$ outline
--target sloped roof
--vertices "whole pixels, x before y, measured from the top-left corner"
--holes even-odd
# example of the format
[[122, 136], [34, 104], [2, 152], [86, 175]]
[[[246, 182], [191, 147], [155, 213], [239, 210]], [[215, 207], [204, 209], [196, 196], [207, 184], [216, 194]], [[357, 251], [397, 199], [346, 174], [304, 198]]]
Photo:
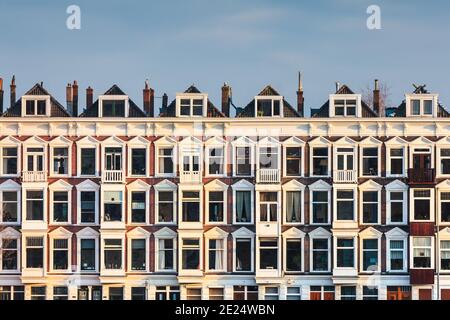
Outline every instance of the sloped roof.
[[[241, 112], [236, 115], [236, 117], [255, 117], [255, 101], [253, 98], [242, 110]], [[295, 109], [284, 99], [283, 100], [283, 116], [286, 117], [301, 117]], [[281, 96], [274, 88], [269, 85], [268, 85], [257, 95], [260, 96]]]
[[[146, 117], [146, 115], [144, 111], [140, 108], [129, 98], [129, 110], [128, 117]], [[98, 117], [98, 98], [92, 105], [92, 106], [84, 110], [83, 111], [80, 115], [80, 117]], [[115, 83], [113, 86], [104, 93], [104, 95], [126, 95]]]
[[[50, 117], [69, 117], [71, 116], [67, 110], [47, 91], [43, 87], [41, 84], [37, 83], [23, 95], [46, 95], [50, 96]], [[22, 100], [23, 99], [19, 98], [12, 107], [6, 110], [2, 116], [5, 117], [21, 117], [22, 107]]]
[[[165, 110], [161, 110], [160, 117], [175, 117], [176, 115], [176, 100], [174, 99], [167, 107]], [[225, 116], [220, 110], [216, 108], [212, 102], [208, 99], [207, 112], [207, 117], [225, 117]], [[201, 93], [201, 91], [193, 85], [192, 85], [183, 92], [185, 93]]]
[[[311, 117], [317, 117], [322, 118], [329, 117], [329, 100], [328, 100], [318, 109], [312, 109], [312, 113]], [[361, 101], [362, 115], [362, 117], [366, 118], [367, 117], [376, 117], [378, 116], [376, 112], [371, 108], [363, 101]], [[345, 95], [346, 94], [356, 94], [346, 85], [342, 85], [336, 92], [337, 95], [341, 94]]]

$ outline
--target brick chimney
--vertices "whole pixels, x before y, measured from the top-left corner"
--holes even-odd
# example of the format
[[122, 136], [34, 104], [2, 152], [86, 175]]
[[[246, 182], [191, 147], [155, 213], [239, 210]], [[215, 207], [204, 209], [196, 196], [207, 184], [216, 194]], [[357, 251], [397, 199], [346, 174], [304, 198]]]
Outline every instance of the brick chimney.
[[16, 101], [16, 90], [15, 79], [15, 75], [13, 75], [10, 86], [10, 107], [14, 106], [14, 105]]
[[66, 103], [68, 112], [72, 115], [73, 113], [73, 99], [72, 86], [69, 82], [66, 87]]
[[145, 113], [150, 117], [154, 117], [154, 91], [153, 89], [149, 87], [149, 85], [148, 78], [145, 82], [145, 87], [143, 90], [143, 104]]
[[168, 106], [168, 96], [165, 92], [162, 97], [162, 112], [166, 112], [166, 110]]
[[373, 98], [373, 108], [376, 113], [377, 113], [379, 117], [384, 117], [385, 115], [385, 113], [384, 106], [382, 106], [381, 101], [379, 86], [379, 82], [378, 79], [375, 79], [374, 83]]
[[304, 99], [302, 81], [302, 76], [300, 71], [298, 74], [298, 81], [297, 100], [297, 110], [301, 117], [302, 116], [303, 118], [304, 114]]
[[221, 89], [222, 93], [222, 97], [221, 104], [222, 102], [221, 108], [222, 106], [222, 111], [226, 117], [229, 117], [230, 115], [230, 108], [232, 95], [232, 91], [230, 86], [226, 83], [225, 82]]
[[73, 103], [72, 116], [77, 117], [78, 115], [78, 85], [76, 80], [74, 80], [72, 87], [72, 101]]
[[86, 108], [90, 108], [92, 106], [93, 102], [93, 89], [89, 86], [86, 90]]
[[3, 114], [3, 99], [4, 95], [3, 86], [3, 80], [4, 79], [0, 78], [0, 115]]

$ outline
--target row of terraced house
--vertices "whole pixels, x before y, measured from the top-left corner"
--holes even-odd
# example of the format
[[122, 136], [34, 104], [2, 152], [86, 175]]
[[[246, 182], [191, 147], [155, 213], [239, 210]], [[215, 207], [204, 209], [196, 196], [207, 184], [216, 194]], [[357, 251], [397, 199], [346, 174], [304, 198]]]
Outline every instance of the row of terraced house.
[[371, 105], [345, 85], [339, 85], [320, 108], [311, 110], [311, 116], [306, 118], [302, 83], [299, 77], [296, 105], [292, 105], [271, 86], [267, 86], [243, 107], [235, 107], [230, 85], [222, 86], [221, 108], [217, 108], [204, 93], [192, 86], [176, 95], [170, 104], [167, 94], [162, 95], [160, 109], [155, 113], [155, 91], [145, 82], [142, 109], [116, 85], [94, 99], [93, 88], [87, 88], [85, 106], [81, 105], [76, 81], [66, 86], [66, 106], [61, 105], [39, 82], [18, 99], [14, 77], [10, 85], [10, 106], [4, 108], [3, 80], [0, 83], [0, 300], [40, 299], [97, 300], [233, 299], [238, 300], [371, 300], [450, 299], [450, 119], [437, 94], [428, 92], [424, 85], [415, 87], [396, 108], [385, 109], [376, 80]]

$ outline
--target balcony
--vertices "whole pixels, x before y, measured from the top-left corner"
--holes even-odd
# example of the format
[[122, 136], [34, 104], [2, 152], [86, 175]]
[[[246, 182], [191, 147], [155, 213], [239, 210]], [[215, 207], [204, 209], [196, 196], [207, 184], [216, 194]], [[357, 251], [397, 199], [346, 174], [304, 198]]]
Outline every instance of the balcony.
[[412, 168], [408, 169], [408, 183], [417, 184], [431, 184], [435, 183], [435, 169], [431, 168]]
[[124, 176], [122, 170], [104, 170], [102, 173], [102, 182], [105, 183], [123, 183], [124, 181]]
[[357, 181], [357, 171], [355, 170], [335, 170], [333, 173], [333, 182], [336, 183], [356, 183]]
[[257, 183], [279, 183], [280, 181], [280, 170], [278, 169], [258, 169], [257, 174]]
[[180, 171], [180, 183], [200, 183], [202, 178], [201, 175], [200, 171]]
[[46, 182], [47, 180], [47, 172], [45, 171], [23, 171], [22, 176], [22, 182]]

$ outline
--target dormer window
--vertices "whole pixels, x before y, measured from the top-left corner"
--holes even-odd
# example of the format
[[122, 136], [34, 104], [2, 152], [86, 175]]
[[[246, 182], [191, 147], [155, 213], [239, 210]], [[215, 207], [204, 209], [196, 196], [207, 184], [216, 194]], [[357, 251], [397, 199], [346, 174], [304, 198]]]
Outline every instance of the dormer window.
[[282, 108], [283, 104], [282, 101], [282, 97], [277, 96], [275, 97], [269, 97], [266, 96], [262, 97], [255, 97], [256, 112], [256, 116], [259, 117], [280, 117], [282, 114]]
[[50, 113], [50, 96], [22, 96], [22, 115], [27, 116], [48, 116]]
[[329, 113], [330, 117], [336, 116], [337, 117], [361, 117], [361, 95], [357, 94], [347, 94], [349, 95], [341, 94], [336, 94], [334, 95], [330, 95], [329, 104], [330, 104]]
[[177, 116], [186, 117], [201, 117], [206, 115], [207, 98], [207, 94], [187, 94], [186, 93], [177, 95], [176, 100], [177, 112]]
[[127, 117], [128, 113], [129, 105], [128, 96], [124, 95], [115, 96], [109, 95], [99, 96], [99, 117]]
[[437, 116], [437, 111], [438, 102], [437, 104], [438, 94], [406, 94], [406, 116], [423, 116], [428, 117]]

